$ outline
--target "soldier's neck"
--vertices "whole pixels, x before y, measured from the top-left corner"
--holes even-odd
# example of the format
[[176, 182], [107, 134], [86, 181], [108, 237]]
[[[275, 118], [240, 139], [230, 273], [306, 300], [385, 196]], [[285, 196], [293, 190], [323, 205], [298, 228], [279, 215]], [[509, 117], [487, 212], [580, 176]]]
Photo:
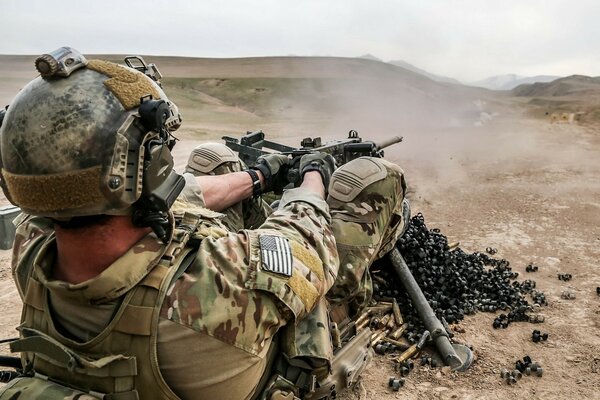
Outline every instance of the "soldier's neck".
[[52, 274], [53, 278], [74, 284], [80, 283], [95, 277], [101, 273], [130, 249], [133, 245], [150, 232], [150, 228], [142, 228], [132, 225], [130, 216], [114, 216], [101, 225], [74, 229], [65, 229], [55, 225], [57, 252], [57, 257]]

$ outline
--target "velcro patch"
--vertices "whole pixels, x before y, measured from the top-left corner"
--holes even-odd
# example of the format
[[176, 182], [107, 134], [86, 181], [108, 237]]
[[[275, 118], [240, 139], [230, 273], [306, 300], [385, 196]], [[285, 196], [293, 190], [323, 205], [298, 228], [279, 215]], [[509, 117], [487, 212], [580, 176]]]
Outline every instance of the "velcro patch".
[[287, 238], [277, 236], [265, 235], [260, 235], [260, 245], [262, 264], [262, 269], [279, 274], [291, 277], [293, 268], [293, 259], [291, 249]]

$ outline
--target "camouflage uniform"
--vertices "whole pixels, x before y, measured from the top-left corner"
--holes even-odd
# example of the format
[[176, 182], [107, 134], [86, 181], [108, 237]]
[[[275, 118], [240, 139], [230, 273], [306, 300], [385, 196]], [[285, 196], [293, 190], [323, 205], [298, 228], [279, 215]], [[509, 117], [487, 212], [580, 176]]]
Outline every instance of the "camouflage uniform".
[[[327, 202], [331, 210], [332, 228], [335, 237], [340, 260], [339, 272], [335, 284], [326, 296], [332, 304], [347, 303], [351, 317], [360, 312], [370, 301], [372, 294], [372, 284], [368, 268], [374, 261], [390, 251], [404, 229], [407, 216], [404, 209], [406, 205], [403, 201], [406, 191], [406, 184], [403, 171], [399, 166], [382, 159], [362, 157], [340, 168], [333, 175]], [[353, 191], [348, 192], [348, 186], [354, 186], [351, 182], [361, 182]]]

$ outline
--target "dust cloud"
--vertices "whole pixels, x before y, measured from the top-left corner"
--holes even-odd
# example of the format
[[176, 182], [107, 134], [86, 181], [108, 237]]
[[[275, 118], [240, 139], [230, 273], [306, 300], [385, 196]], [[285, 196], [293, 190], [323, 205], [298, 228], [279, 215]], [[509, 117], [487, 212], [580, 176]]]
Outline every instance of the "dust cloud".
[[[474, 164], [497, 162], [513, 157], [516, 151], [527, 151], [536, 145], [529, 135], [518, 135], [510, 121], [514, 116], [515, 111], [486, 91], [438, 83], [399, 68], [394, 74], [382, 73], [379, 63], [363, 65], [362, 75], [358, 77], [331, 78], [315, 80], [306, 79], [295, 86], [295, 90], [270, 99], [269, 106], [277, 122], [273, 127], [276, 131], [274, 136], [291, 145], [297, 145], [303, 136], [320, 136], [325, 140], [345, 138], [350, 129], [356, 129], [364, 140], [382, 141], [393, 136], [404, 136], [404, 142], [386, 149], [386, 158], [403, 166], [408, 174], [414, 169], [416, 179], [430, 184], [442, 181], [462, 182], [469, 179], [469, 171]], [[331, 75], [331, 71], [326, 70], [321, 75]], [[296, 68], [294, 74], [303, 75]], [[315, 74], [313, 65], [311, 73]]]

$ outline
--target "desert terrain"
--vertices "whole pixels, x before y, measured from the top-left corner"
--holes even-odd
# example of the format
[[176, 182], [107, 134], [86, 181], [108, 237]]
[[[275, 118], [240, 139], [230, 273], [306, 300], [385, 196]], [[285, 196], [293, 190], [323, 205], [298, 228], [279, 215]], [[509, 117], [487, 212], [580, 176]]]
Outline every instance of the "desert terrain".
[[[492, 247], [520, 274], [519, 279], [533, 279], [550, 303], [539, 311], [546, 316], [544, 324], [513, 323], [506, 329], [492, 329], [493, 313], [477, 313], [455, 326], [457, 340], [472, 346], [477, 360], [464, 374], [418, 365], [406, 379], [406, 385], [396, 393], [387, 387], [388, 377], [396, 375], [387, 356], [377, 356], [362, 378], [361, 386], [340, 396], [344, 399], [588, 399], [600, 399], [600, 297], [595, 292], [600, 283], [600, 123], [597, 118], [600, 95], [598, 78], [570, 77], [556, 83], [529, 85], [504, 93], [458, 85], [436, 83], [420, 75], [388, 64], [363, 59], [290, 57], [234, 59], [201, 59], [147, 56], [146, 61], [156, 63], [164, 75], [163, 84], [166, 93], [178, 104], [185, 119], [174, 154], [181, 169], [191, 149], [200, 142], [220, 140], [223, 134], [238, 136], [247, 131], [262, 130], [271, 138], [292, 145], [307, 136], [321, 136], [324, 140], [345, 137], [349, 129], [356, 129], [364, 139], [382, 140], [399, 134], [405, 141], [386, 150], [386, 158], [402, 166], [406, 174], [413, 213], [423, 212], [428, 228], [437, 228], [468, 253]], [[0, 251], [0, 338], [15, 337], [21, 303], [10, 279], [10, 251]], [[8, 104], [21, 86], [36, 76], [31, 56], [0, 56], [0, 104]], [[545, 368], [542, 378], [526, 376], [515, 385], [506, 385], [500, 377], [500, 369], [514, 367], [514, 362], [527, 354]], [[550, 114], [582, 112], [574, 123], [551, 123]], [[531, 334], [535, 328], [550, 334], [547, 342], [532, 343]], [[557, 279], [557, 273], [572, 273], [573, 279], [567, 283]], [[560, 294], [567, 289], [575, 293], [576, 299], [564, 300]], [[533, 262], [540, 271], [526, 274], [525, 266]], [[6, 353], [8, 348], [0, 346], [0, 353]]]

